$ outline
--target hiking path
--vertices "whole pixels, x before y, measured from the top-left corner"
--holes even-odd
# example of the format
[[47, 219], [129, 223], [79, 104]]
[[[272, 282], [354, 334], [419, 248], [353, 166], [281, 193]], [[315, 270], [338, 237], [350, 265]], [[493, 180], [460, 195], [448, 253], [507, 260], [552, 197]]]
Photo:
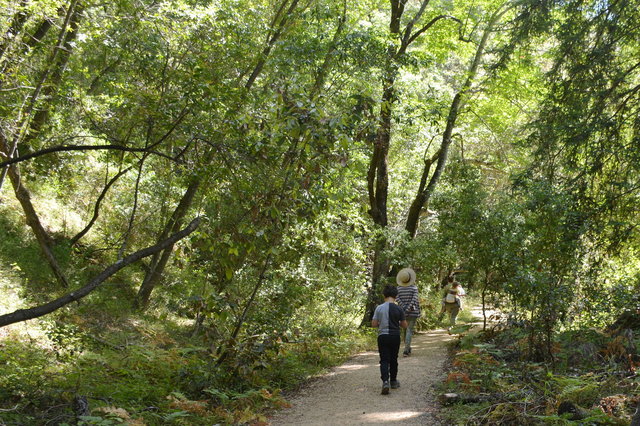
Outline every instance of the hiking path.
[[377, 351], [369, 351], [358, 354], [340, 366], [332, 368], [329, 372], [313, 380], [294, 393], [287, 396], [292, 406], [277, 413], [270, 420], [272, 426], [289, 425], [361, 425], [378, 424], [401, 425], [439, 425], [437, 414], [439, 408], [434, 387], [444, 380], [444, 364], [447, 358], [447, 350], [446, 343], [453, 338], [444, 330], [440, 329], [415, 334], [412, 343], [412, 353], [410, 357], [399, 357], [398, 379], [401, 385], [399, 389], [392, 389], [389, 395], [380, 395], [381, 385]]

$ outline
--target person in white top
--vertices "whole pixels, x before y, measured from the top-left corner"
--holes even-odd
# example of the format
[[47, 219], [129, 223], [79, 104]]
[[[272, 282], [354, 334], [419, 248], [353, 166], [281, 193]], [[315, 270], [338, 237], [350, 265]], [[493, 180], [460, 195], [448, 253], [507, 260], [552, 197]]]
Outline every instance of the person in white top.
[[446, 292], [442, 301], [442, 314], [448, 313], [449, 319], [449, 326], [447, 330], [450, 331], [450, 328], [455, 325], [457, 316], [462, 308], [462, 302], [461, 298], [465, 296], [466, 293], [459, 282], [455, 281], [454, 277], [452, 276], [448, 277], [448, 284]]

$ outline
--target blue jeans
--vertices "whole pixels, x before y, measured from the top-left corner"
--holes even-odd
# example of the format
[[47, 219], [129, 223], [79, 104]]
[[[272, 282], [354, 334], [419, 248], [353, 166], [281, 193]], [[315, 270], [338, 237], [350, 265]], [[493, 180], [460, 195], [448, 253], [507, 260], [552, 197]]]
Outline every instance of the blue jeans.
[[411, 345], [412, 337], [414, 333], [415, 324], [416, 324], [418, 317], [408, 317], [410, 316], [406, 317], [406, 318], [408, 325], [407, 329], [405, 331], [405, 342], [404, 353], [410, 353], [411, 351]]

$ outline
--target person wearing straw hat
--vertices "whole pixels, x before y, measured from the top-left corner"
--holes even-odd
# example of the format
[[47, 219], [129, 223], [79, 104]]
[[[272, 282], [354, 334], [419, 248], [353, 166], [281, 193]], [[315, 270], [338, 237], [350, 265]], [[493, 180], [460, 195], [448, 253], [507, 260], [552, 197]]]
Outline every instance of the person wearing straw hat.
[[396, 280], [398, 287], [398, 295], [395, 302], [404, 310], [408, 326], [405, 332], [405, 344], [403, 354], [404, 358], [411, 355], [411, 343], [414, 332], [415, 325], [421, 314], [419, 299], [418, 289], [415, 284], [416, 278], [416, 274], [414, 270], [410, 268], [404, 268], [397, 273]]

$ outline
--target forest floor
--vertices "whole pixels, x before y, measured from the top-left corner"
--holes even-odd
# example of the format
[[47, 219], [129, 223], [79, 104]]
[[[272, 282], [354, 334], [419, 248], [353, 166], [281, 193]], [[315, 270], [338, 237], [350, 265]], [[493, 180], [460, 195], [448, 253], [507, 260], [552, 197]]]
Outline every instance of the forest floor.
[[355, 425], [378, 424], [409, 425], [440, 425], [437, 415], [439, 409], [435, 388], [445, 377], [444, 364], [447, 359], [447, 344], [453, 337], [447, 334], [446, 330], [439, 329], [416, 334], [412, 341], [412, 356], [404, 358], [400, 353], [398, 379], [401, 384], [400, 389], [392, 389], [389, 395], [380, 395], [382, 382], [379, 377], [378, 352], [369, 351], [358, 354], [342, 365], [334, 368], [326, 374], [306, 384], [295, 393], [285, 395], [293, 407], [281, 411], [272, 417], [270, 425]]

